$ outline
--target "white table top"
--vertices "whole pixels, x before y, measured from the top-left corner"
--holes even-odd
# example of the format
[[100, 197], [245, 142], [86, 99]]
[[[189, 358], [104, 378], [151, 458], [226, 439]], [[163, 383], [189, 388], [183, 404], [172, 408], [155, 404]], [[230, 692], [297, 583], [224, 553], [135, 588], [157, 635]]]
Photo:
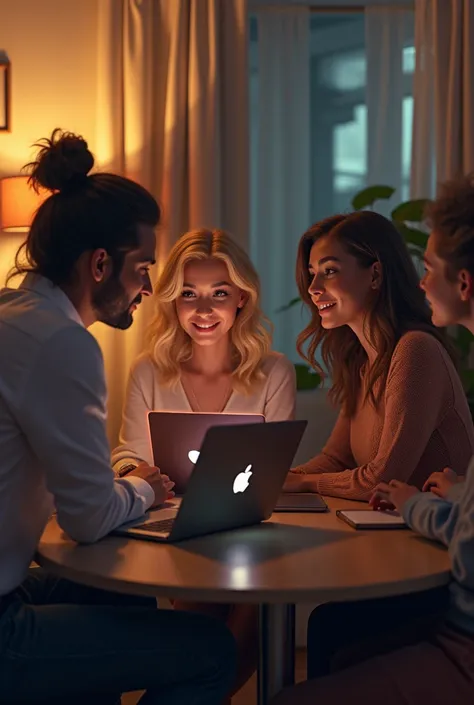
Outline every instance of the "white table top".
[[173, 545], [111, 536], [91, 546], [77, 545], [66, 537], [53, 519], [48, 524], [38, 548], [37, 561], [45, 568], [61, 576], [92, 586], [128, 593], [213, 602], [294, 603], [308, 601], [351, 600], [409, 593], [448, 583], [450, 566], [447, 550], [406, 530], [384, 530], [356, 531], [336, 517], [335, 510], [341, 508], [363, 508], [360, 503], [328, 498], [329, 514], [274, 514], [271, 520], [257, 526], [195, 539]]

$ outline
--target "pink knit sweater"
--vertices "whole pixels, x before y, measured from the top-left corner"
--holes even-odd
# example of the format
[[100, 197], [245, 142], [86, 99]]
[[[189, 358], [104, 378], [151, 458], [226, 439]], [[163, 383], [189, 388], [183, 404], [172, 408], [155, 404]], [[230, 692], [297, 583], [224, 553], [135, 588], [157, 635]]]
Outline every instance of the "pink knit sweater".
[[442, 345], [428, 333], [416, 331], [405, 334], [397, 344], [392, 357], [384, 395], [380, 408], [376, 411], [370, 402], [360, 404], [353, 418], [348, 418], [341, 413], [322, 453], [298, 468], [314, 476], [307, 478], [307, 489], [323, 494], [362, 500], [368, 500], [376, 484], [396, 479], [414, 484], [420, 488], [430, 474], [449, 466], [463, 476], [474, 451], [474, 431], [469, 409], [461, 382], [452, 362]]

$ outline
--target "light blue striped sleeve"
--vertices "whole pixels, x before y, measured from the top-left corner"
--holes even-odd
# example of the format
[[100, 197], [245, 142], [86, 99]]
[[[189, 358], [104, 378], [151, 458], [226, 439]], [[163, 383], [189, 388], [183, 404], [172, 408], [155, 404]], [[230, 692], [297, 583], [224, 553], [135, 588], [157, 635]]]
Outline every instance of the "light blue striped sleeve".
[[430, 492], [422, 493], [420, 492], [412, 497], [406, 502], [402, 512], [404, 518], [408, 526], [420, 534], [430, 539], [436, 540], [448, 546], [452, 538], [459, 515], [459, 501], [451, 501], [439, 498]]

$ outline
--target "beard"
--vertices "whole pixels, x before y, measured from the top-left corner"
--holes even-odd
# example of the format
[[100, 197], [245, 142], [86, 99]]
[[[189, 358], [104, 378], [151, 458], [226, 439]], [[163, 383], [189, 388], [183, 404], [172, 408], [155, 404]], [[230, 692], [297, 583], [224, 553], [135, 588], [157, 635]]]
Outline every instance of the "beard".
[[130, 309], [132, 305], [139, 305], [142, 298], [140, 294], [131, 301], [118, 278], [112, 276], [94, 294], [92, 300], [92, 304], [98, 320], [106, 325], [117, 329], [126, 330], [133, 324], [133, 317]]

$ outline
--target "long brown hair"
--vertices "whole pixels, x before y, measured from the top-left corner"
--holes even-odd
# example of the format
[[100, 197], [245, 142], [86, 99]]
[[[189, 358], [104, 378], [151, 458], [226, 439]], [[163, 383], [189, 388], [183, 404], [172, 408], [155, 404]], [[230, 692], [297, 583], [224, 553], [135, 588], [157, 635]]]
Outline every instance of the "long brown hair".
[[324, 364], [331, 374], [333, 382], [329, 395], [333, 402], [341, 405], [345, 414], [352, 416], [356, 411], [361, 385], [361, 371], [367, 360], [367, 354], [353, 331], [346, 325], [330, 330], [323, 329], [318, 309], [312, 301], [308, 291], [312, 278], [309, 272], [309, 262], [311, 249], [314, 243], [321, 238], [330, 235], [336, 237], [350, 255], [355, 257], [361, 267], [367, 268], [376, 262], [380, 263], [382, 271], [380, 288], [375, 292], [371, 307], [368, 311], [364, 323], [364, 330], [377, 351], [377, 357], [368, 374], [365, 401], [369, 398], [377, 409], [382, 399], [393, 352], [398, 341], [406, 331], [417, 330], [428, 332], [441, 342], [451, 354], [443, 335], [431, 322], [431, 315], [423, 293], [420, 288], [417, 273], [401, 235], [392, 223], [380, 214], [370, 211], [361, 211], [343, 215], [335, 215], [313, 225], [302, 236], [299, 244], [296, 269], [296, 278], [300, 296], [311, 312], [311, 321], [298, 337], [297, 348], [300, 355], [316, 370], [323, 372], [315, 357], [316, 350], [321, 344], [321, 353]]

